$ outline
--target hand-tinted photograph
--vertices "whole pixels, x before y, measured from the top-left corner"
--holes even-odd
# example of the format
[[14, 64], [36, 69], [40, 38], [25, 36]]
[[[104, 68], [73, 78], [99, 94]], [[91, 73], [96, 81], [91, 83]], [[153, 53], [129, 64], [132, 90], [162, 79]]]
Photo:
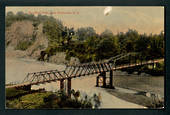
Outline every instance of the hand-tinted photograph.
[[164, 62], [165, 52], [164, 21], [164, 7], [156, 6], [158, 7], [120, 6], [64, 6], [57, 6], [53, 7], [41, 6], [37, 7], [33, 6], [15, 7], [6, 7], [5, 24], [5, 69], [6, 79], [5, 83], [6, 91], [6, 109], [164, 109], [164, 88], [165, 66]]

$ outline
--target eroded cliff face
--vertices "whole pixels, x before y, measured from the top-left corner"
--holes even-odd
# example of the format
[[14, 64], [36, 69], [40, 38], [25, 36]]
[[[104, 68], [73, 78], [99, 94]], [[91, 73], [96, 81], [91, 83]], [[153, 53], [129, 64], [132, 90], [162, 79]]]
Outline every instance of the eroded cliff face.
[[[39, 25], [37, 30], [36, 31], [36, 35], [35, 39], [33, 39], [33, 35], [35, 30], [34, 31], [33, 22], [29, 21], [18, 21], [14, 23], [10, 26], [11, 27], [6, 28], [6, 51], [7, 55], [5, 56], [10, 56], [11, 52], [13, 57], [24, 57], [29, 56], [33, 58], [37, 58], [40, 54], [40, 51], [46, 49], [48, 45], [48, 41], [46, 37], [42, 32], [42, 24]], [[28, 44], [20, 44], [24, 42], [27, 43], [32, 43], [27, 46], [24, 50], [20, 49], [20, 46], [18, 49], [18, 45], [26, 45]], [[16, 52], [16, 56], [15, 54], [14, 52]], [[21, 46], [23, 47], [25, 46]], [[19, 54], [20, 53], [22, 54]]]
[[[46, 35], [44, 34], [43, 33], [43, 24], [39, 24], [36, 30], [35, 29], [32, 21], [16, 21], [16, 22], [11, 25], [11, 26], [6, 28], [6, 34], [5, 32], [6, 38], [5, 37], [6, 45], [6, 57], [11, 58], [29, 58], [38, 59], [39, 56], [40, 58], [41, 52], [42, 51], [44, 51], [48, 46], [48, 40]], [[67, 63], [69, 63], [65, 58], [66, 55], [65, 52], [59, 52], [54, 55], [49, 57], [49, 62], [60, 64]], [[73, 63], [79, 63], [79, 60], [77, 59], [71, 58], [70, 62]], [[29, 45], [24, 50], [17, 46], [22, 45], [21, 47], [25, 47], [24, 45]], [[33, 35], [35, 34], [36, 31], [36, 35], [35, 39], [33, 39]], [[32, 44], [27, 44], [27, 43], [31, 43]], [[24, 41], [24, 44], [23, 43]]]

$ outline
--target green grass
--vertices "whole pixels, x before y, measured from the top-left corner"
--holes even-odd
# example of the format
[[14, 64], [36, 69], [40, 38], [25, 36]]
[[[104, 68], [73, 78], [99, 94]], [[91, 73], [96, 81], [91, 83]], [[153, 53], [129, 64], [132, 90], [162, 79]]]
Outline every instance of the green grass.
[[[100, 101], [97, 95], [92, 96], [94, 97], [89, 97], [87, 96], [83, 98], [80, 98], [80, 93], [79, 91], [75, 92], [72, 92], [72, 96], [71, 98], [63, 91], [59, 91], [54, 93], [52, 92], [38, 92], [30, 94], [25, 95], [18, 98], [8, 100], [7, 98], [6, 102], [6, 106], [7, 108], [18, 109], [50, 109], [67, 108], [92, 108], [93, 106], [98, 107], [100, 102]], [[92, 105], [92, 101], [94, 102], [95, 100], [95, 105]]]
[[44, 105], [44, 98], [50, 96], [48, 95], [52, 94], [51, 92], [47, 92], [45, 93], [38, 93], [28, 94], [19, 98], [16, 98], [12, 100], [7, 100], [6, 104], [8, 108], [21, 109], [34, 109], [39, 108], [43, 103]]
[[39, 105], [40, 107], [43, 103], [44, 105], [44, 98], [48, 97], [51, 93], [52, 95], [52, 92], [47, 92], [45, 93], [39, 93], [29, 94], [21, 97], [20, 100], [23, 107], [23, 108], [30, 109], [34, 109], [39, 108]]
[[13, 88], [6, 88], [6, 98], [10, 98], [15, 97], [19, 95], [21, 95], [27, 93], [28, 93], [28, 91], [20, 90]]

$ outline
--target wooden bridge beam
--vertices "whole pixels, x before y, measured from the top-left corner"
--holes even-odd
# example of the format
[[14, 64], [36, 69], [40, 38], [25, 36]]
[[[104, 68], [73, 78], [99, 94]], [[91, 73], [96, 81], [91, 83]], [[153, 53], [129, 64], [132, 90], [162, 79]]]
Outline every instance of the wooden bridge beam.
[[93, 69], [92, 64], [89, 65], [90, 73], [90, 74], [94, 74], [94, 70]]
[[79, 77], [82, 76], [82, 71], [83, 73], [84, 67], [83, 66], [79, 66], [81, 67], [81, 70], [79, 74]]
[[87, 69], [86, 65], [84, 65], [84, 70], [85, 68], [84, 73], [84, 77], [88, 71], [88, 67]]
[[109, 69], [106, 64], [107, 63], [104, 63], [104, 67], [105, 67], [108, 72], [109, 70]]
[[95, 73], [98, 73], [99, 72], [97, 68], [97, 65], [95, 64], [93, 64], [93, 68], [95, 69]]
[[72, 76], [76, 69], [76, 67], [73, 67], [73, 69], [70, 75], [71, 76]]
[[108, 70], [105, 70], [104, 65], [101, 63], [100, 65], [103, 71], [106, 71]]
[[99, 72], [101, 73], [101, 69], [98, 63], [97, 65], [96, 63], [98, 71]]
[[79, 76], [78, 75], [79, 69], [80, 71], [80, 66], [78, 66], [78, 68], [75, 73], [75, 77]]
[[89, 72], [88, 75], [92, 74], [92, 70], [90, 66], [91, 65], [87, 65], [88, 71]]

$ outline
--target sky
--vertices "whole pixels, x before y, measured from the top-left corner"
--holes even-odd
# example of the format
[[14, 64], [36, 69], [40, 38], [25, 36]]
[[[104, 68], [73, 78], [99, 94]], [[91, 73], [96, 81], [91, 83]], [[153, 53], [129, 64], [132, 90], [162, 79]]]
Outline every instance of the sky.
[[39, 14], [44, 15], [51, 15], [56, 18], [62, 21], [64, 25], [65, 25], [69, 27], [73, 27], [76, 29], [82, 27], [92, 27], [96, 30], [97, 34], [102, 32], [106, 29], [110, 30], [115, 34], [119, 32], [125, 32], [129, 30], [127, 29], [134, 29], [138, 31], [138, 32], [142, 34], [144, 33], [148, 34], [152, 33], [154, 34], [158, 34], [162, 31], [164, 31], [164, 7], [158, 6], [154, 6], [150, 7], [146, 6], [145, 7], [123, 6], [112, 6], [112, 10], [109, 15], [105, 16], [103, 12], [104, 12], [104, 9], [108, 6], [88, 6], [90, 7], [81, 6], [77, 7], [73, 6], [69, 7], [65, 6], [47, 7], [39, 7], [31, 6], [33, 7], [28, 7], [24, 6], [26, 7], [6, 7], [6, 12], [11, 11], [15, 13], [19, 11], [22, 11], [29, 14], [31, 13], [35, 15]]

